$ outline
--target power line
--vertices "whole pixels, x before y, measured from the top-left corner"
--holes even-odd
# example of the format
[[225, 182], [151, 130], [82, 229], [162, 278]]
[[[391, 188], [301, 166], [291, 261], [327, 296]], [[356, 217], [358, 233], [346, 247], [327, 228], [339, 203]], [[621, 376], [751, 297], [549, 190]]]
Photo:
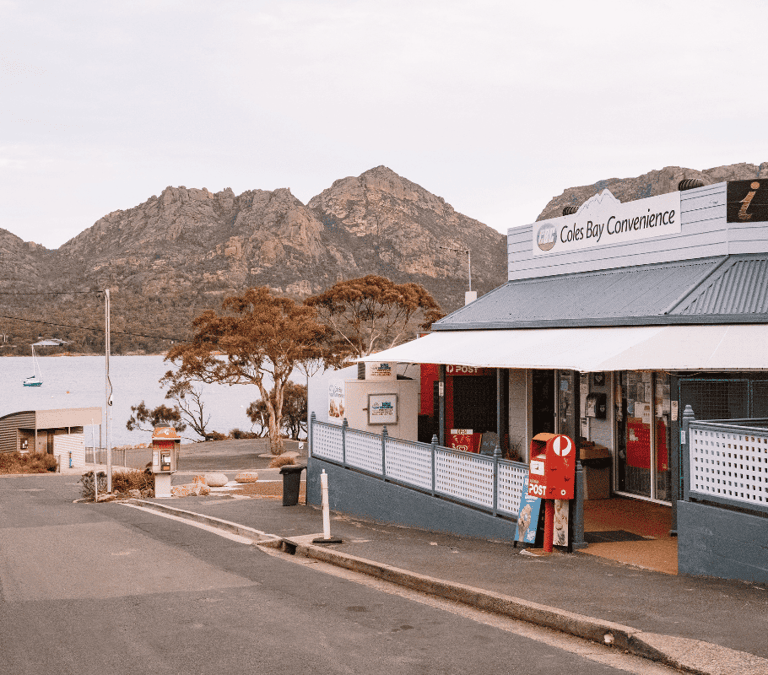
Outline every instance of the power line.
[[[0, 315], [0, 318], [12, 320], [27, 323], [33, 323], [62, 328], [67, 328], [77, 330], [86, 330], [101, 333], [105, 332], [104, 328], [99, 328], [83, 326], [78, 326], [67, 324], [63, 324], [39, 320], [26, 319], [18, 317], [4, 315]], [[158, 335], [152, 335], [140, 334], [127, 331], [121, 331], [111, 330], [111, 333], [130, 336], [165, 340], [179, 342], [184, 342], [183, 338], [175, 337], [170, 337]]]
[[26, 296], [49, 295], [64, 295], [87, 294], [101, 294], [105, 292], [102, 290], [93, 290], [89, 291], [46, 291], [24, 292], [18, 292], [0, 291], [0, 295], [11, 296]]

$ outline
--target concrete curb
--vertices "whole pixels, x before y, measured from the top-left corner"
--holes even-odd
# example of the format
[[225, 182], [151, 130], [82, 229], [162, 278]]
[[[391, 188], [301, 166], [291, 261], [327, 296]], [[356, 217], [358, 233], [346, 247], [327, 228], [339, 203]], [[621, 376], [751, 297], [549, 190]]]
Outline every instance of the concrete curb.
[[247, 538], [261, 545], [268, 545], [279, 546], [282, 540], [279, 536], [271, 534], [229, 521], [176, 508], [159, 503], [136, 499], [132, 499], [125, 502], [138, 507], [196, 522]]
[[643, 632], [634, 628], [546, 606], [522, 599], [495, 593], [458, 583], [448, 582], [312, 544], [302, 541], [303, 537], [291, 538], [283, 537], [283, 548], [298, 554], [387, 581], [414, 590], [465, 604], [475, 608], [557, 630], [564, 633], [620, 649], [638, 656], [679, 668], [683, 666], [662, 652], [643, 641]]

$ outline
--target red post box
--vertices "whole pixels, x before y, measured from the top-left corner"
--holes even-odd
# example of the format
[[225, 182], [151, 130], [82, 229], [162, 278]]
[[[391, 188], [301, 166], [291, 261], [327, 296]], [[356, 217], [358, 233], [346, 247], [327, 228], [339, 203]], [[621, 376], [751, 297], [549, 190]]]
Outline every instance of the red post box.
[[542, 433], [537, 435], [532, 439], [530, 451], [530, 462], [528, 495], [534, 497], [550, 500], [569, 500], [574, 498], [574, 491], [576, 455], [573, 441], [567, 436], [559, 434]]

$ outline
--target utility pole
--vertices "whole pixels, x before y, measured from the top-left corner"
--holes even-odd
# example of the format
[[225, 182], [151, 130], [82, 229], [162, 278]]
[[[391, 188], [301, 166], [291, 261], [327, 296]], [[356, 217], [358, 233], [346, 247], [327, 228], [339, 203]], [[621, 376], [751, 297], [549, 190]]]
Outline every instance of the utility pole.
[[462, 249], [443, 246], [438, 247], [442, 249], [462, 254], [467, 253], [468, 273], [468, 280], [469, 290], [465, 294], [465, 306], [477, 299], [477, 293], [472, 291], [471, 278], [471, 253], [470, 249]]
[[105, 398], [106, 402], [105, 409], [106, 458], [107, 466], [107, 492], [112, 493], [112, 464], [110, 430], [110, 414], [113, 401], [112, 395], [113, 391], [110, 376], [109, 360], [111, 347], [110, 340], [110, 292], [108, 288], [104, 290], [105, 302]]

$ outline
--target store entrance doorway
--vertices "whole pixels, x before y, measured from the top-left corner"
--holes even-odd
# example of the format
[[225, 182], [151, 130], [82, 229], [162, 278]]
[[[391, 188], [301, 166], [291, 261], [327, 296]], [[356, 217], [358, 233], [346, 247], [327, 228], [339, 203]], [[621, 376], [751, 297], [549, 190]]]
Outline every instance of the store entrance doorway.
[[669, 574], [677, 574], [677, 538], [671, 535], [671, 507], [663, 504], [619, 497], [604, 500], [584, 501], [584, 532], [588, 547], [581, 549], [584, 553]]
[[630, 371], [617, 373], [616, 393], [621, 392], [621, 408], [617, 410], [616, 433], [618, 444], [616, 487], [618, 493], [637, 496], [656, 501], [669, 502], [671, 498], [671, 477], [669, 451], [671, 444], [670, 431], [671, 403], [669, 374], [646, 371], [640, 372]]

